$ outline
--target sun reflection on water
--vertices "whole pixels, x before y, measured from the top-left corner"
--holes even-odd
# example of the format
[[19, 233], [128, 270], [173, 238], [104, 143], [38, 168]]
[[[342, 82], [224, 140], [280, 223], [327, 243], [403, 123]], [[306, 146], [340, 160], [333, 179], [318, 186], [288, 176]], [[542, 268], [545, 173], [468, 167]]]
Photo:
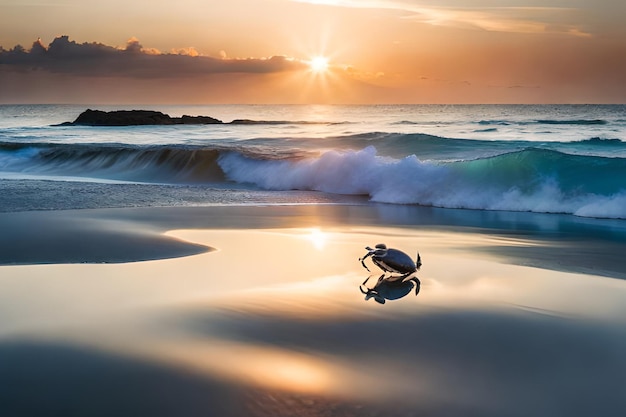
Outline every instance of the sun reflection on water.
[[314, 247], [318, 250], [323, 250], [326, 245], [327, 239], [328, 239], [328, 235], [317, 228], [313, 228], [315, 229], [311, 229], [310, 233], [307, 237], [313, 244]]

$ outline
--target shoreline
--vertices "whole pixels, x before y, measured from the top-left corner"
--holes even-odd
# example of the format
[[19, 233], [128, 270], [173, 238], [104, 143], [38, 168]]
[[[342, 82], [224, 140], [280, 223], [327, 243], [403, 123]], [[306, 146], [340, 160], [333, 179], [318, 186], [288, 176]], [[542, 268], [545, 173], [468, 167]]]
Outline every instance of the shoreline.
[[1, 213], [0, 220], [0, 265], [75, 263], [114, 263], [164, 259], [199, 254], [215, 248], [182, 241], [166, 236], [165, 232], [176, 229], [258, 229], [271, 228], [344, 226], [355, 227], [395, 227], [413, 229], [470, 232], [520, 240], [518, 245], [500, 245], [495, 239], [493, 245], [486, 245], [479, 249], [481, 253], [499, 256], [506, 262], [567, 272], [589, 273], [613, 278], [626, 279], [626, 265], [622, 261], [622, 253], [626, 252], [626, 220], [580, 218], [570, 215], [517, 212], [501, 212], [378, 204], [306, 204], [246, 205], [116, 208], [30, 211]]

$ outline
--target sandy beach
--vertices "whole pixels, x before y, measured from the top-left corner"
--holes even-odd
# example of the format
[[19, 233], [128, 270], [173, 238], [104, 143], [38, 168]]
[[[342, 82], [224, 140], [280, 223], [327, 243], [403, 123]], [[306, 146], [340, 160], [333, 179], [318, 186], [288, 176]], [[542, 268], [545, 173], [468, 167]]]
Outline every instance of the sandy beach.
[[[371, 415], [556, 416], [620, 415], [626, 406], [623, 376], [626, 372], [626, 299], [625, 228], [620, 221], [581, 219], [572, 216], [457, 210], [381, 205], [297, 205], [75, 210], [2, 213], [0, 244], [0, 409], [2, 415], [98, 415], [333, 416]], [[412, 284], [378, 290], [389, 298], [383, 305], [364, 295], [358, 286], [370, 275], [358, 260], [370, 246], [381, 242], [422, 258], [420, 293], [416, 296]], [[373, 278], [365, 284], [371, 288], [381, 272], [367, 260]]]

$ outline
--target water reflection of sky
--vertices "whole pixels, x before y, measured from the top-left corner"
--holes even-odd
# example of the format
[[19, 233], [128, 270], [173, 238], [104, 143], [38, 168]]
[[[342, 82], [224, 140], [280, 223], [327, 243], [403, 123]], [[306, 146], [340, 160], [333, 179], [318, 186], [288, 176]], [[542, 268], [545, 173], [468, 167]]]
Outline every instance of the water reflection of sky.
[[[626, 372], [624, 322], [626, 315], [626, 283], [620, 280], [507, 264], [496, 251], [484, 252], [484, 247], [541, 247], [543, 242], [478, 234], [424, 231], [415, 229], [359, 227], [351, 228], [313, 228], [264, 230], [180, 230], [167, 233], [171, 236], [214, 247], [217, 251], [186, 258], [125, 264], [87, 265], [2, 266], [0, 309], [5, 324], [0, 331], [0, 340], [18, 339], [58, 342], [145, 360], [234, 383], [281, 390], [370, 401], [405, 402], [452, 409], [477, 410], [493, 416], [515, 406], [522, 413], [553, 408], [580, 415], [574, 405], [562, 405], [576, 392], [585, 392], [581, 402], [589, 405], [602, 397], [609, 408], [624, 405], [623, 396], [618, 396], [619, 376]], [[358, 286], [369, 276], [358, 260], [364, 253], [364, 246], [383, 242], [411, 253], [420, 250], [424, 264], [420, 272], [421, 292], [380, 304], [366, 301]]]

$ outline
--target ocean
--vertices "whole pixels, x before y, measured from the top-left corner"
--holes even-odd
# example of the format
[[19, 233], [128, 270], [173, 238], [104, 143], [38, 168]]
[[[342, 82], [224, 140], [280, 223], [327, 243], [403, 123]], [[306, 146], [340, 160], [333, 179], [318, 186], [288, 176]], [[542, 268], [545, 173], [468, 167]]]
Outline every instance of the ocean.
[[[117, 207], [185, 206], [267, 204], [365, 204], [378, 203], [492, 211], [559, 213], [592, 218], [626, 219], [626, 105], [396, 105], [392, 106], [256, 105], [168, 106], [2, 105], [0, 109], [0, 208], [1, 212]], [[125, 109], [159, 110], [172, 116], [201, 115], [214, 117], [226, 122], [241, 118], [255, 121], [245, 124], [112, 127], [54, 126], [72, 120], [87, 108], [106, 110]]]

